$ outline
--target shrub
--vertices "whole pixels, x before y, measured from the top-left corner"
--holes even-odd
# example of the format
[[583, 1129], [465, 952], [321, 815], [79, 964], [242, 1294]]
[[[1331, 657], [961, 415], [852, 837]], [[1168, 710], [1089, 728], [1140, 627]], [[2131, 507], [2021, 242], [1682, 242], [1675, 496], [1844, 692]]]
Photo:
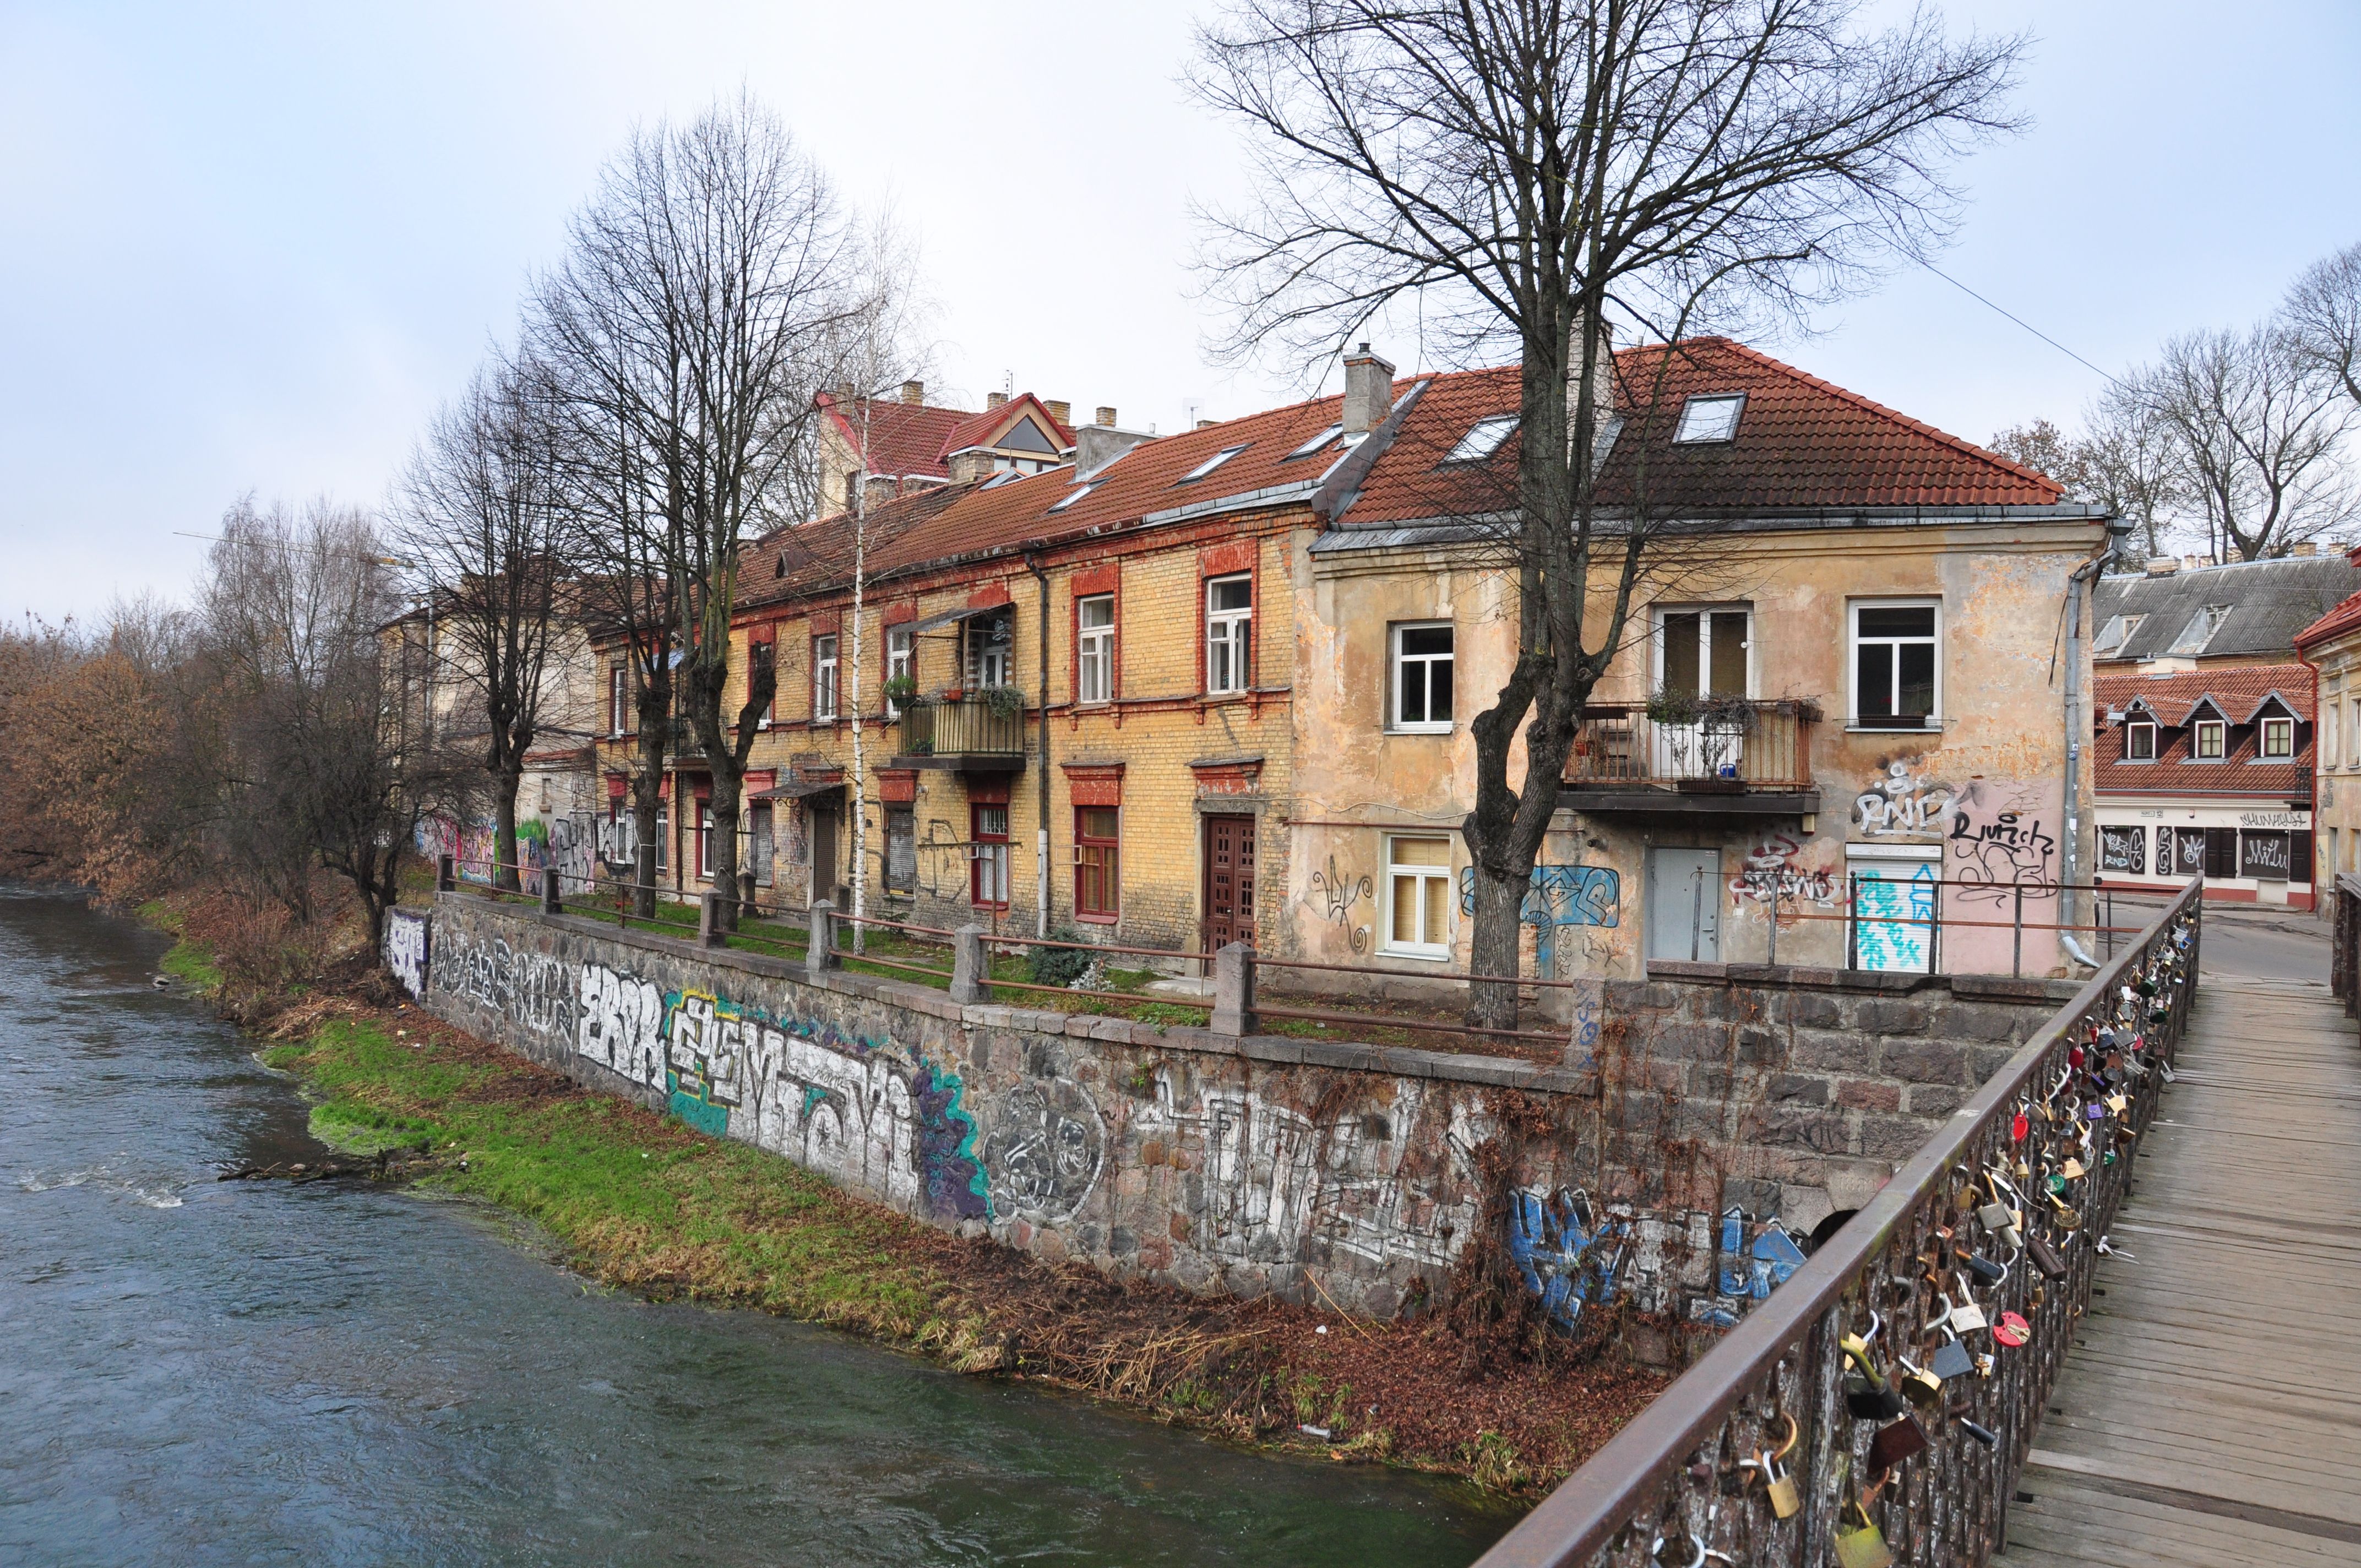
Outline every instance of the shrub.
[[[1041, 985], [1070, 986], [1085, 973], [1099, 956], [1086, 948], [1036, 948], [1031, 954], [1029, 978], [1032, 983]], [[1072, 927], [1060, 925], [1050, 931], [1049, 939], [1060, 942], [1083, 943], [1088, 940], [1085, 935]]]

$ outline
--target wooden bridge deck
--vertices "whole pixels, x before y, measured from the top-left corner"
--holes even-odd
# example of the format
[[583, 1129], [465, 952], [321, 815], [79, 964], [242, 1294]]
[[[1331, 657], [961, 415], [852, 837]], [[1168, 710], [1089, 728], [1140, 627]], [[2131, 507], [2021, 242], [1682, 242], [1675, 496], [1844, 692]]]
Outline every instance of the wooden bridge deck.
[[2323, 986], [2208, 976], [2202, 981], [2176, 1083], [2169, 1086], [2112, 1238], [2136, 1260], [2102, 1259], [2096, 1294], [2033, 1445], [2010, 1512], [2004, 1565], [2235, 1568], [2244, 1564], [2361, 1564], [2361, 1039]]

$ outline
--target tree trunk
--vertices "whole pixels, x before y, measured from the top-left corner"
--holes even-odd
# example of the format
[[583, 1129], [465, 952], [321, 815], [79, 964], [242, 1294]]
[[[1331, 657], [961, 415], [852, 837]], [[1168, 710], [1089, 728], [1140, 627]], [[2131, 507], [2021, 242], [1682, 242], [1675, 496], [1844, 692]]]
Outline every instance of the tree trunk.
[[1478, 859], [1473, 864], [1473, 912], [1469, 964], [1470, 976], [1507, 977], [1506, 981], [1488, 983], [1478, 979], [1472, 986], [1466, 1021], [1480, 1028], [1516, 1028], [1519, 1010], [1518, 989], [1513, 980], [1521, 970], [1521, 909], [1531, 878], [1530, 866], [1522, 876], [1499, 870]]
[[521, 785], [521, 771], [511, 767], [495, 773], [494, 887], [511, 891], [522, 891], [517, 827], [517, 799]]
[[667, 685], [652, 682], [644, 683], [637, 699], [639, 765], [631, 781], [635, 845], [631, 912], [634, 917], [652, 921], [655, 914], [659, 829], [657, 820], [663, 791], [665, 730], [670, 712], [670, 696]]

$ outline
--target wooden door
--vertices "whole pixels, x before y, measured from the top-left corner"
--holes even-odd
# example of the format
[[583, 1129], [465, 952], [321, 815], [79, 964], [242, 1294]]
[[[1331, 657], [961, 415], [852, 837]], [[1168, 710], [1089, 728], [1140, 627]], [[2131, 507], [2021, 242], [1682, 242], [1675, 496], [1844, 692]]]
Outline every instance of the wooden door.
[[832, 900], [836, 897], [837, 864], [837, 814], [832, 804], [825, 806], [814, 805], [809, 809], [811, 878], [809, 896], [811, 901]]
[[1207, 816], [1203, 827], [1203, 872], [1204, 950], [1211, 953], [1233, 942], [1255, 943], [1255, 818], [1251, 816]]

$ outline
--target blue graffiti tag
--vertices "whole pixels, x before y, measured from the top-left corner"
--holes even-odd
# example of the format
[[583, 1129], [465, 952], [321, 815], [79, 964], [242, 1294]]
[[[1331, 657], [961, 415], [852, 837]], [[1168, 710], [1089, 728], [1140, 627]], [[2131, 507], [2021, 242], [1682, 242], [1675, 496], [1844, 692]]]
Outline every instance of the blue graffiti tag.
[[1785, 1282], [1805, 1261], [1805, 1255], [1779, 1219], [1770, 1218], [1749, 1248], [1745, 1241], [1747, 1216], [1742, 1209], [1733, 1207], [1722, 1214], [1719, 1287], [1723, 1296], [1766, 1299], [1773, 1288]]
[[[1614, 928], [1620, 925], [1620, 874], [1612, 868], [1575, 865], [1535, 865], [1520, 910], [1520, 922], [1536, 928], [1536, 971], [1546, 977], [1555, 974], [1555, 932], [1560, 927], [1583, 926]], [[1475, 869], [1464, 866], [1459, 872], [1461, 914], [1473, 915]]]
[[1584, 1303], [1603, 1299], [1611, 1289], [1623, 1255], [1625, 1227], [1620, 1220], [1598, 1223], [1590, 1216], [1586, 1196], [1562, 1189], [1552, 1195], [1522, 1189], [1512, 1192], [1508, 1246], [1527, 1290], [1539, 1297], [1548, 1319], [1568, 1332], [1575, 1327]]

